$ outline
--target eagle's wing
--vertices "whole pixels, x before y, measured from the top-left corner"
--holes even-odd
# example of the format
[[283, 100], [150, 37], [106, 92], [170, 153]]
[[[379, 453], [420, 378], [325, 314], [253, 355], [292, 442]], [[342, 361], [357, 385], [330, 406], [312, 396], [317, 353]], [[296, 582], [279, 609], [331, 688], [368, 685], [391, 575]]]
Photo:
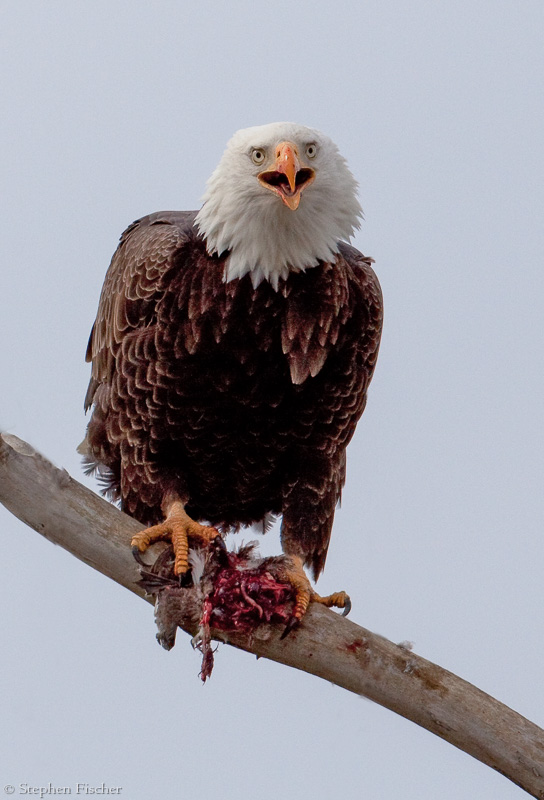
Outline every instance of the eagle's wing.
[[98, 388], [102, 384], [110, 382], [113, 374], [116, 354], [124, 338], [132, 332], [139, 330], [144, 337], [145, 331], [154, 323], [156, 306], [163, 294], [162, 279], [165, 273], [172, 268], [175, 254], [193, 232], [193, 223], [196, 212], [176, 212], [169, 211], [152, 214], [136, 221], [126, 229], [122, 236], [107, 273], [101, 295], [96, 319], [91, 332], [86, 353], [86, 361], [92, 361], [92, 373], [85, 399], [85, 411], [91, 406]]
[[[312, 435], [298, 449], [294, 447], [291, 467], [287, 469], [283, 502], [282, 542], [285, 550], [299, 555], [311, 567], [316, 579], [324, 567], [335, 511], [345, 479], [346, 449], [366, 404], [367, 391], [375, 368], [382, 329], [383, 305], [381, 289], [371, 265], [373, 261], [343, 242], [334, 269], [335, 279], [325, 326], [315, 325], [308, 336], [304, 335], [304, 352], [311, 356], [314, 349], [319, 356], [318, 346], [322, 341], [326, 352], [326, 359], [313, 380], [317, 391], [311, 405]], [[296, 329], [304, 334], [305, 327], [302, 321]], [[291, 339], [294, 347], [300, 337]], [[310, 323], [315, 314], [307, 318]]]

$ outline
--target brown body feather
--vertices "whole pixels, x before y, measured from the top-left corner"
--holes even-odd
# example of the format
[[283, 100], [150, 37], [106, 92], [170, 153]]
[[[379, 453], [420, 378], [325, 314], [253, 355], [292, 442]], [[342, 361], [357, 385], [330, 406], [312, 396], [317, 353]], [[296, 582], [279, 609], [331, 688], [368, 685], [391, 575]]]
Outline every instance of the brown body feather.
[[107, 274], [87, 353], [93, 369], [85, 406], [95, 404], [87, 435], [90, 460], [104, 476], [110, 496], [121, 499], [123, 509], [147, 525], [161, 520], [161, 502], [166, 493], [176, 491], [186, 503], [189, 515], [227, 529], [261, 520], [267, 513], [282, 514], [282, 544], [285, 552], [300, 555], [318, 576], [325, 562], [335, 508], [345, 479], [345, 450], [366, 403], [366, 393], [377, 358], [382, 318], [381, 291], [370, 260], [343, 243], [334, 264], [322, 264], [280, 281], [277, 291], [265, 280], [254, 289], [249, 275], [224, 283], [225, 257], [209, 256], [193, 225], [193, 212], [162, 212], [138, 220], [125, 231]]

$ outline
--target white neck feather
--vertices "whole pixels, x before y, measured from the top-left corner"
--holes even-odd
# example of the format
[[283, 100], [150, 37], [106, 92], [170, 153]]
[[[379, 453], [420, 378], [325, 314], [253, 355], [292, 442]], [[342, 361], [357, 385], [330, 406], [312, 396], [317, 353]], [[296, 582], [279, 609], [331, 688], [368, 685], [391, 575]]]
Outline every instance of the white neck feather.
[[[277, 290], [279, 278], [287, 278], [290, 272], [302, 271], [334, 258], [340, 241], [349, 239], [358, 227], [362, 211], [356, 196], [357, 184], [344, 160], [331, 140], [316, 131], [292, 124], [277, 123], [237, 132], [229, 143], [221, 161], [208, 182], [203, 205], [196, 219], [200, 233], [205, 239], [209, 254], [228, 252], [224, 280], [228, 282], [250, 273], [253, 285], [257, 286], [264, 278]], [[304, 190], [298, 209], [293, 212], [272, 192], [259, 184], [256, 175], [258, 171], [248, 158], [248, 148], [283, 139], [294, 139], [297, 135], [319, 140], [319, 152], [315, 162], [316, 180]]]

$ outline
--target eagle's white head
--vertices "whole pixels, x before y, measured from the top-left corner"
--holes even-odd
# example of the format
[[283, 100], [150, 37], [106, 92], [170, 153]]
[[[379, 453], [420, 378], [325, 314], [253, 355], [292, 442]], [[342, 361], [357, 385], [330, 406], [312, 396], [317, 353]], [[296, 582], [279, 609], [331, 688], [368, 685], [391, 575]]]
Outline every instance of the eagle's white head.
[[277, 290], [279, 278], [286, 278], [290, 271], [302, 271], [317, 264], [319, 260], [329, 261], [337, 254], [339, 241], [349, 239], [360, 224], [362, 210], [356, 196], [357, 184], [335, 144], [319, 131], [293, 123], [275, 123], [241, 130], [234, 134], [228, 144], [219, 164], [208, 181], [203, 206], [197, 216], [199, 231], [206, 241], [208, 253], [228, 253], [225, 278], [227, 282], [250, 273], [254, 287], [266, 278]]

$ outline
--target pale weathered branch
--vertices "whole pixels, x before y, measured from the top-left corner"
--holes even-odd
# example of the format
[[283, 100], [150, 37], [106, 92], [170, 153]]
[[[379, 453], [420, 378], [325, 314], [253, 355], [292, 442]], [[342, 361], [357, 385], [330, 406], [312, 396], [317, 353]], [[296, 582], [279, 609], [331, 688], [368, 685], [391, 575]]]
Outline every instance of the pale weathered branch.
[[[313, 605], [297, 631], [280, 641], [281, 630], [270, 629], [263, 638], [221, 633], [215, 637], [236, 647], [308, 672], [375, 701], [422, 726], [500, 772], [535, 797], [544, 798], [544, 731], [506, 706], [448, 671], [320, 606]], [[130, 537], [141, 525], [55, 467], [26, 443], [11, 435], [3, 434], [0, 438], [0, 501], [18, 518], [83, 561], [142, 597], [144, 593], [138, 584], [139, 574], [129, 548]], [[194, 635], [198, 616], [194, 592], [187, 591], [186, 607], [182, 613], [184, 629]]]

